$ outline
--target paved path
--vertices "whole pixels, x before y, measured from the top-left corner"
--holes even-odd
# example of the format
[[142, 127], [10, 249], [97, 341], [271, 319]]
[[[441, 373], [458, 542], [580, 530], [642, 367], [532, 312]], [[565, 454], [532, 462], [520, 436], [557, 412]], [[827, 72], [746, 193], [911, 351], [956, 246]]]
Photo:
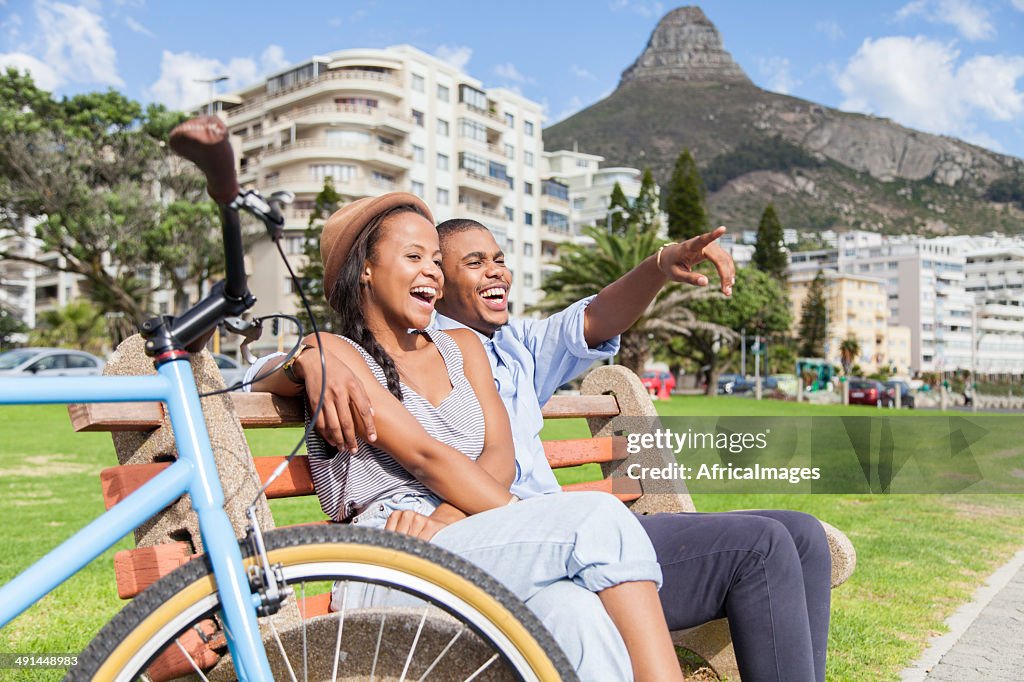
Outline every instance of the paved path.
[[1024, 551], [1021, 551], [1009, 562], [997, 571], [976, 594], [973, 601], [960, 609], [946, 621], [952, 631], [933, 640], [931, 646], [919, 660], [902, 674], [903, 682], [969, 682], [974, 680], [1019, 682], [1024, 679]]

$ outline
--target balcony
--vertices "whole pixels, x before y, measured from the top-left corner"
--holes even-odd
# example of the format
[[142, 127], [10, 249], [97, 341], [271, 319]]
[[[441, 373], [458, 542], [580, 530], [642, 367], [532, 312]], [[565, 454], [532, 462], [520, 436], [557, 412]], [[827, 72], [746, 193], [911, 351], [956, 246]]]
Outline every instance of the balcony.
[[371, 71], [351, 70], [339, 70], [321, 74], [315, 79], [305, 81], [269, 94], [265, 94], [241, 106], [227, 111], [227, 116], [232, 125], [267, 110], [282, 106], [320, 94], [346, 90], [373, 93], [387, 93], [397, 98], [403, 96], [403, 87], [399, 78], [394, 75]]
[[461, 101], [458, 106], [458, 110], [461, 114], [465, 114], [471, 116], [475, 120], [483, 123], [488, 129], [500, 133], [506, 131], [507, 127], [504, 121], [497, 113], [481, 109]]
[[[281, 190], [288, 190], [300, 195], [311, 197], [321, 192], [324, 186], [324, 180], [312, 178], [308, 172], [297, 172], [291, 172], [268, 175], [260, 188], [264, 196], [268, 196], [271, 192]], [[372, 177], [358, 177], [345, 180], [334, 179], [334, 188], [345, 197], [354, 198], [359, 198], [367, 196], [374, 196], [399, 189], [396, 183], [373, 179]], [[303, 220], [308, 220], [308, 210], [304, 213], [305, 217], [301, 218], [302, 209], [288, 208], [286, 214], [286, 218], [293, 213]]]
[[457, 181], [460, 186], [491, 197], [502, 199], [507, 195], [510, 190], [508, 184], [504, 181], [486, 176], [464, 169], [459, 169], [457, 175]]
[[388, 145], [380, 143], [374, 143], [359, 145], [330, 145], [324, 137], [305, 140], [301, 140], [266, 150], [263, 156], [262, 165], [267, 168], [284, 166], [298, 161], [319, 159], [330, 160], [351, 160], [374, 164], [394, 171], [404, 171], [410, 169], [414, 163], [412, 152], [394, 145]]
[[415, 126], [413, 119], [390, 107], [376, 107], [323, 103], [293, 109], [276, 115], [270, 130], [283, 130], [293, 125], [329, 125], [341, 122], [363, 125], [388, 134], [406, 135], [411, 134]]

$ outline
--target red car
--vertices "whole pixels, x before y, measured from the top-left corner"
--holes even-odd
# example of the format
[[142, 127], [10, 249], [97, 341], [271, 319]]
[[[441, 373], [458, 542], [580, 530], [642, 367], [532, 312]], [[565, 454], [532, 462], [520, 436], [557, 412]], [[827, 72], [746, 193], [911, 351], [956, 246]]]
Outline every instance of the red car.
[[849, 404], [867, 405], [881, 407], [888, 404], [889, 398], [887, 388], [880, 381], [865, 379], [850, 379], [849, 384]]
[[661, 383], [660, 372], [649, 370], [643, 373], [641, 377], [641, 381], [645, 389], [649, 392], [654, 392], [655, 394], [661, 389]]

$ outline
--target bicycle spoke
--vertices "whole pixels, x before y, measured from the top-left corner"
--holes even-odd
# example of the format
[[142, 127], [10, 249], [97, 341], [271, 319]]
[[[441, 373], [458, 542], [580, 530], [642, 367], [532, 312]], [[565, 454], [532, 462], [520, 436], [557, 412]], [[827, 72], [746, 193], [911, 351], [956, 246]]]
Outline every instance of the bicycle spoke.
[[274, 638], [278, 646], [292, 682], [297, 682], [297, 679], [287, 653], [272, 619], [270, 619], [269, 624]]
[[423, 614], [409, 651], [400, 677], [398, 682], [405, 682], [406, 676], [408, 672], [412, 659], [414, 655], [421, 635], [428, 615], [430, 610], [429, 605], [424, 607]]
[[466, 631], [466, 627], [464, 624], [459, 631], [455, 635], [448, 643], [417, 681], [418, 682], [423, 682], [462, 635]]
[[308, 682], [308, 654], [307, 631], [306, 607], [305, 596], [306, 584], [304, 581], [301, 585], [301, 597], [302, 609], [300, 609], [300, 618], [302, 625], [301, 630], [303, 662], [303, 678], [304, 682]]
[[496, 653], [487, 661], [463, 682], [470, 682], [477, 677], [496, 660], [498, 659], [498, 654]]
[[[375, 679], [375, 673], [379, 657], [382, 640], [386, 618], [387, 616], [386, 611], [382, 611], [381, 621], [374, 654], [374, 658], [372, 663], [370, 677], [371, 682]], [[388, 594], [390, 594], [390, 588], [388, 588]], [[376, 592], [376, 586], [373, 591]]]
[[349, 583], [346, 581], [343, 586], [341, 608], [339, 614], [338, 630], [336, 640], [332, 674], [332, 682], [337, 682], [337, 676], [339, 664], [339, 660], [341, 655], [341, 644], [347, 605], [347, 600]]
[[201, 677], [204, 682], [209, 682], [208, 678], [204, 674], [193, 658], [180, 642], [178, 639], [174, 639], [174, 643], [192, 667], [196, 673]]

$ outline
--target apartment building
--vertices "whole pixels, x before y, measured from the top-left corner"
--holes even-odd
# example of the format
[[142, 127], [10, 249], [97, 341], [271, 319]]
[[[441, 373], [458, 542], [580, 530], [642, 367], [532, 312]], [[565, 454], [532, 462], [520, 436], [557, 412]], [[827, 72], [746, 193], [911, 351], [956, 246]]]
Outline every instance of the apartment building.
[[575, 151], [559, 150], [544, 153], [547, 175], [558, 179], [567, 186], [571, 201], [571, 235], [578, 235], [584, 226], [607, 226], [610, 220], [609, 205], [614, 184], [618, 183], [627, 199], [634, 201], [639, 195], [643, 175], [639, 169], [623, 167], [600, 168], [605, 157]]
[[[869, 276], [822, 270], [825, 281], [825, 299], [828, 318], [825, 351], [826, 359], [837, 365], [841, 363], [840, 345], [851, 335], [857, 339], [861, 354], [853, 361], [867, 374], [886, 368], [898, 375], [909, 375], [911, 371], [910, 328], [903, 326], [889, 324], [888, 300], [885, 280]], [[792, 333], [798, 335], [801, 314], [811, 285], [818, 272], [804, 269], [791, 275], [789, 282], [789, 295], [794, 315]]]
[[[489, 227], [505, 250], [515, 281], [509, 300], [515, 313], [538, 300], [542, 249], [545, 243], [568, 239], [568, 191], [559, 181], [543, 179], [542, 106], [506, 89], [485, 89], [482, 83], [441, 60], [407, 45], [382, 49], [351, 49], [315, 57], [272, 75], [251, 87], [217, 98], [217, 108], [232, 133], [243, 186], [257, 186], [265, 196], [280, 189], [295, 192], [296, 200], [286, 212], [285, 247], [297, 268], [302, 262], [302, 232], [307, 226], [316, 197], [328, 176], [346, 201], [393, 191], [409, 191], [426, 200], [438, 222], [453, 217], [474, 218]], [[251, 248], [251, 288], [258, 299], [256, 314], [296, 310], [292, 286], [272, 244], [266, 238]]]
[[837, 266], [841, 272], [879, 278], [885, 281], [890, 319], [896, 324], [912, 329], [911, 364], [913, 371], [946, 371], [971, 368], [972, 311], [975, 297], [965, 289], [965, 251], [962, 245], [940, 239], [925, 239], [914, 236], [887, 237], [880, 234], [862, 231], [839, 234]]

